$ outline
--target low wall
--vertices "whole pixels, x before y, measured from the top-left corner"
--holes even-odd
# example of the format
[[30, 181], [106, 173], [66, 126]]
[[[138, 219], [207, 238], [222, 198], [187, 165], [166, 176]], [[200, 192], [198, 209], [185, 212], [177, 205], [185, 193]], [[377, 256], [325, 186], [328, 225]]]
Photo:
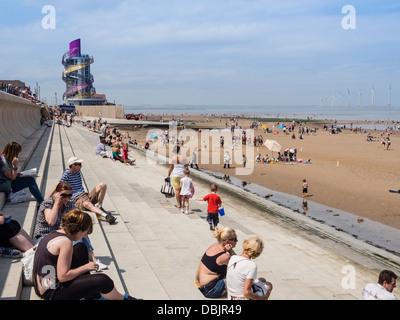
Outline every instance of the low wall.
[[40, 127], [41, 110], [41, 106], [33, 103], [23, 98], [0, 91], [0, 150], [1, 152], [6, 144], [11, 141], [15, 141], [23, 145]]
[[103, 118], [124, 119], [125, 117], [124, 106], [122, 105], [96, 105], [94, 106], [77, 106], [75, 107], [76, 113], [82, 116], [99, 118], [99, 113], [101, 112]]

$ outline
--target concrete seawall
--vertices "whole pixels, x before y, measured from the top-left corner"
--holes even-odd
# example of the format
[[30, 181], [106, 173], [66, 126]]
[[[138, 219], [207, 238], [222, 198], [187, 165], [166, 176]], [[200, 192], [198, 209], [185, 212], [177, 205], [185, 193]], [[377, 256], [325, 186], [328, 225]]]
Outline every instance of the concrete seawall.
[[0, 92], [0, 150], [10, 141], [16, 141], [22, 145], [33, 136], [40, 126], [41, 110], [41, 106], [33, 103], [25, 99], [4, 92]]
[[124, 105], [94, 105], [92, 106], [76, 106], [76, 112], [77, 114], [82, 116], [98, 118], [99, 116], [100, 111], [101, 113], [103, 118], [125, 119]]
[[[6, 144], [11, 141], [15, 141], [21, 144], [22, 148], [21, 154], [19, 156], [19, 167], [22, 172], [37, 147], [47, 127], [39, 125], [42, 112], [45, 116], [49, 116], [47, 109], [44, 108], [20, 97], [16, 96], [0, 91], [0, 153]], [[2, 209], [6, 201], [6, 194], [0, 191], [0, 210]]]

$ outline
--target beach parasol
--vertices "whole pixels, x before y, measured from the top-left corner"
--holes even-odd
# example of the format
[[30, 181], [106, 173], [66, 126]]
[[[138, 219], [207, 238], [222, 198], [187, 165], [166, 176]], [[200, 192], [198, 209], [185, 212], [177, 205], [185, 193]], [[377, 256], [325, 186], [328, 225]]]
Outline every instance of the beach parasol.
[[264, 144], [270, 151], [274, 152], [274, 151], [278, 152], [280, 151], [282, 147], [281, 146], [277, 141], [273, 140], [269, 140], [267, 139]]

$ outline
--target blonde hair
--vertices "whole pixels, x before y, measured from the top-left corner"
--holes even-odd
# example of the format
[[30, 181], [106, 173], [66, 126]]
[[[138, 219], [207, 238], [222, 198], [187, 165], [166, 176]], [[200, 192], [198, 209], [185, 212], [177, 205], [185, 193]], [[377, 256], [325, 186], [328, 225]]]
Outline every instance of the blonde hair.
[[224, 241], [233, 239], [234, 238], [235, 230], [232, 229], [227, 227], [226, 228], [222, 228], [216, 227], [213, 235], [217, 240], [219, 244], [222, 244]]
[[260, 256], [264, 248], [264, 246], [263, 242], [261, 238], [257, 236], [253, 237], [251, 237], [247, 239], [243, 242], [243, 253], [247, 254], [251, 259], [258, 258], [256, 257]]

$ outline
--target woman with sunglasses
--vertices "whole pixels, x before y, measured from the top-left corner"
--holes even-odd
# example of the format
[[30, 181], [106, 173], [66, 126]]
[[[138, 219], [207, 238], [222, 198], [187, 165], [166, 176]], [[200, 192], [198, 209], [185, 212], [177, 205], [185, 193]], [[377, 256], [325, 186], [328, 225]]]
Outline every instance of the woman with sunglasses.
[[42, 202], [38, 211], [34, 235], [35, 238], [38, 239], [43, 236], [48, 234], [52, 231], [60, 229], [61, 220], [62, 216], [72, 210], [75, 206], [75, 202], [71, 200], [72, 194], [72, 189], [71, 185], [65, 182], [59, 182], [56, 187], [55, 192], [51, 197]]
[[[38, 211], [34, 235], [36, 239], [39, 239], [53, 231], [60, 229], [62, 218], [68, 212], [75, 208], [75, 201], [71, 200], [72, 194], [72, 188], [70, 184], [65, 182], [59, 182], [56, 187], [54, 194], [43, 202]], [[95, 262], [99, 266], [98, 271], [109, 268], [98, 259], [95, 257], [93, 248], [88, 237], [84, 237], [78, 241], [83, 243], [87, 246], [90, 260]]]
[[238, 240], [235, 232], [236, 231], [230, 228], [223, 228], [215, 227], [214, 237], [217, 239], [217, 243], [210, 246], [204, 254], [198, 267], [195, 280], [195, 284], [205, 297], [210, 298], [217, 298], [223, 296], [226, 292], [226, 284], [225, 279], [227, 270], [227, 266], [232, 255], [236, 254], [233, 249], [236, 245]]

